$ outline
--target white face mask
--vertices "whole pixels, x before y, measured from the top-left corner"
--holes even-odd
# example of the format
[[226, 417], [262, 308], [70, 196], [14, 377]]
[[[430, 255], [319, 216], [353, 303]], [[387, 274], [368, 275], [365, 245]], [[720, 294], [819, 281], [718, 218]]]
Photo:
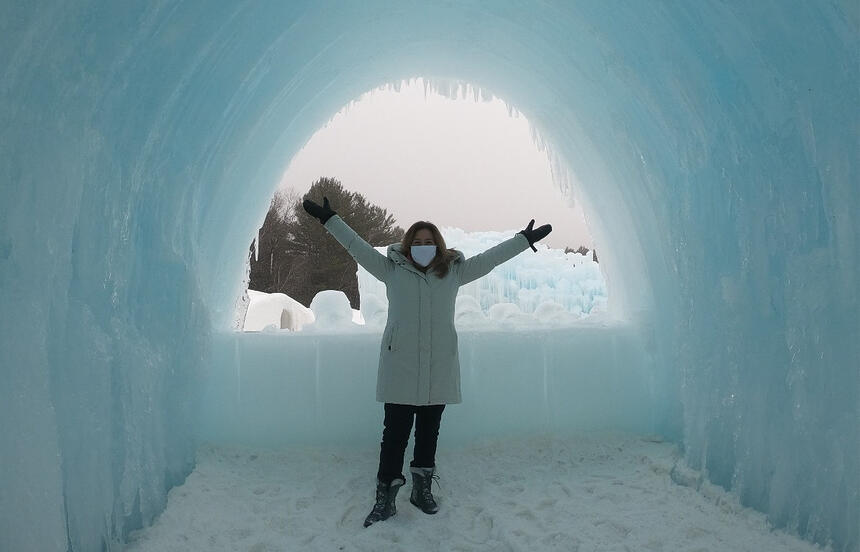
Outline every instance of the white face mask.
[[410, 251], [411, 256], [415, 263], [423, 267], [429, 265], [436, 255], [436, 245], [420, 245], [418, 246], [412, 245]]

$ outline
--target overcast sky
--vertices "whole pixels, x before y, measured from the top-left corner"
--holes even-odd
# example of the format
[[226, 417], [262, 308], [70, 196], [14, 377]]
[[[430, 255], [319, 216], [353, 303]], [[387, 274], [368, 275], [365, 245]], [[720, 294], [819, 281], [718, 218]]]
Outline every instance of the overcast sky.
[[553, 183], [546, 153], [539, 151], [530, 136], [528, 122], [522, 115], [510, 117], [503, 101], [476, 102], [472, 98], [452, 100], [428, 91], [426, 99], [422, 80], [417, 80], [399, 90], [376, 90], [334, 117], [328, 125], [317, 132], [291, 162], [281, 184], [304, 195], [314, 180], [322, 176], [336, 177], [348, 189], [362, 193], [368, 200], [389, 210], [404, 229], [417, 220], [429, 220], [439, 226], [453, 226], [468, 230], [520, 230], [533, 218], [537, 225], [551, 223], [555, 231], [545, 241], [552, 247], [592, 245], [579, 205], [571, 209]]

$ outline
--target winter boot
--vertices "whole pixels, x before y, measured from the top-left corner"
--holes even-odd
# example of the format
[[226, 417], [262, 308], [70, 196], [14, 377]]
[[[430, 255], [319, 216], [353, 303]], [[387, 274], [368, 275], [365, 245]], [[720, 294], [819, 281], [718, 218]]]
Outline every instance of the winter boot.
[[401, 486], [405, 485], [405, 480], [401, 478], [395, 478], [391, 483], [387, 483], [377, 480], [376, 495], [376, 502], [371, 512], [366, 518], [364, 523], [364, 527], [368, 527], [378, 521], [382, 521], [396, 515], [396, 496]]
[[438, 512], [438, 506], [431, 492], [431, 484], [434, 479], [438, 481], [439, 476], [435, 474], [435, 468], [430, 468], [410, 467], [413, 481], [413, 485], [410, 498], [410, 502], [427, 514], [434, 514]]

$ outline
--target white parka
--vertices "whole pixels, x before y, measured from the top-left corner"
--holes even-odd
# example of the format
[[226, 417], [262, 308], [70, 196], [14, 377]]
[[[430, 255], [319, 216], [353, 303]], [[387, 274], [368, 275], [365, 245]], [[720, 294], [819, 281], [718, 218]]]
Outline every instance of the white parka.
[[400, 243], [388, 247], [387, 256], [380, 253], [354, 232], [339, 216], [335, 215], [326, 222], [325, 227], [361, 266], [385, 284], [389, 304], [387, 321], [380, 349], [376, 399], [380, 402], [415, 405], [461, 403], [458, 343], [454, 322], [455, 304], [458, 288], [487, 274], [496, 266], [510, 259], [530, 247], [525, 235], [519, 234], [467, 260], [461, 253], [453, 262], [445, 277], [440, 278], [431, 271], [424, 273], [413, 265], [400, 250]]

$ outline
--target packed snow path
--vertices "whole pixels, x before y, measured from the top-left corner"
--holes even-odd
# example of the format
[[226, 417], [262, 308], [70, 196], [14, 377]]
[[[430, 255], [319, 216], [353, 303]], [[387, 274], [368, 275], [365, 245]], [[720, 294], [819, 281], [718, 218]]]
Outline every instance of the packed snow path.
[[[399, 492], [397, 516], [366, 529], [361, 526], [372, 505], [378, 448], [292, 448], [278, 451], [202, 446], [197, 455], [197, 467], [184, 484], [170, 491], [167, 509], [150, 528], [131, 534], [128, 552], [210, 551], [411, 551], [580, 551], [752, 551], [811, 551], [820, 549], [783, 532], [770, 529], [762, 514], [740, 506], [728, 495], [709, 486], [699, 491], [679, 483], [690, 482], [696, 474], [678, 473], [676, 446], [633, 436], [591, 435], [566, 438], [534, 436], [503, 441], [494, 440], [451, 449], [441, 446], [436, 458], [441, 487], [433, 486], [441, 512], [429, 517], [409, 503], [410, 482]], [[411, 458], [411, 441], [405, 465]]]

